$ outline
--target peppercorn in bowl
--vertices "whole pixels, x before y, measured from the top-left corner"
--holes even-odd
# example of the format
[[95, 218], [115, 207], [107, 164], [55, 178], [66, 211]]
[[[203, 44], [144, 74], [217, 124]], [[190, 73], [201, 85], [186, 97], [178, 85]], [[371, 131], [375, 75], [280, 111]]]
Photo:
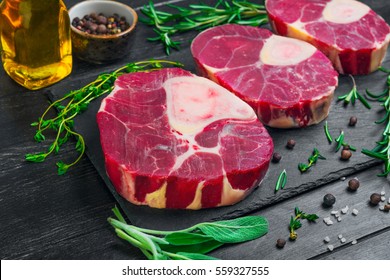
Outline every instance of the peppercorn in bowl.
[[73, 52], [75, 56], [82, 60], [97, 64], [108, 63], [119, 59], [128, 54], [132, 45], [134, 32], [138, 19], [137, 13], [130, 7], [124, 4], [114, 1], [109, 1], [84, 1], [77, 4], [69, 9], [69, 14], [71, 22], [71, 33]]

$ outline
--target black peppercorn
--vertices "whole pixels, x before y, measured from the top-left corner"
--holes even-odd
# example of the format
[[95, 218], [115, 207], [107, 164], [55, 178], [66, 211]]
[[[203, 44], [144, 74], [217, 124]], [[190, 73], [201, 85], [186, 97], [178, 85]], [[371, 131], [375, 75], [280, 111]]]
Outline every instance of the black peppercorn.
[[370, 197], [370, 203], [373, 205], [378, 205], [381, 200], [381, 195], [378, 193], [373, 193]]
[[334, 205], [336, 201], [336, 197], [335, 199], [334, 195], [330, 194], [326, 194], [323, 199], [323, 206], [328, 207], [330, 207]]
[[293, 149], [296, 144], [296, 141], [292, 139], [288, 140], [288, 141], [286, 145], [287, 148], [289, 149]]
[[284, 239], [280, 239], [282, 238], [278, 239], [277, 238], [276, 244], [277, 248], [281, 249], [284, 248], [285, 244], [286, 244], [286, 240]]
[[349, 160], [351, 158], [352, 154], [353, 153], [349, 150], [343, 149], [341, 152], [341, 159], [344, 160]]
[[272, 162], [276, 163], [280, 162], [280, 161], [282, 157], [280, 153], [275, 152], [273, 155], [272, 160]]
[[353, 116], [352, 116], [349, 121], [349, 126], [355, 126], [357, 122], [357, 117]]
[[355, 191], [359, 188], [360, 184], [361, 183], [357, 180], [359, 179], [354, 179], [356, 178], [349, 180], [348, 185], [349, 190], [351, 191]]

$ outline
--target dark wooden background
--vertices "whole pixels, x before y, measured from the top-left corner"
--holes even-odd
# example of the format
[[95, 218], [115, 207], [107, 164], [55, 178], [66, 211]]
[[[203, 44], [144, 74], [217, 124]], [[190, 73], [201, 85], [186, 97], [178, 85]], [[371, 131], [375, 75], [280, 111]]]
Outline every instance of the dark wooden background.
[[[56, 175], [55, 157], [50, 157], [42, 164], [33, 164], [24, 161], [24, 154], [39, 151], [42, 147], [33, 141], [34, 129], [29, 124], [37, 119], [47, 106], [48, 94], [65, 92], [79, 87], [94, 79], [98, 73], [114, 69], [128, 62], [144, 59], [166, 57], [161, 46], [146, 42], [145, 38], [153, 35], [152, 30], [139, 22], [133, 48], [123, 60], [111, 65], [95, 66], [75, 59], [72, 74], [60, 83], [39, 91], [31, 92], [17, 85], [0, 69], [0, 258], [5, 259], [144, 259], [143, 255], [134, 248], [118, 239], [106, 221], [116, 201], [90, 160], [85, 156], [77, 167], [62, 176]], [[214, 251], [213, 256], [225, 259], [390, 259], [390, 215], [368, 205], [370, 193], [386, 190], [387, 199], [390, 195], [390, 185], [388, 179], [376, 177], [382, 167], [373, 163], [367, 164], [368, 160], [350, 162], [344, 172], [332, 172], [332, 180], [325, 180], [317, 174], [315, 189], [298, 194], [294, 193], [274, 204], [254, 211], [250, 214], [265, 216], [270, 222], [270, 232], [260, 239], [242, 244], [224, 247]], [[304, 211], [318, 214], [321, 218], [317, 223], [303, 225], [298, 231], [299, 239], [294, 242], [288, 241], [283, 251], [275, 248], [276, 238], [288, 238], [288, 222], [295, 206], [299, 206]], [[321, 207], [322, 196], [327, 193], [333, 193], [338, 200], [332, 210], [339, 210], [347, 205], [351, 209], [341, 222], [337, 222], [332, 226], [327, 226], [322, 222], [322, 217], [330, 216], [330, 210]], [[378, 106], [369, 112], [357, 104], [354, 108], [348, 107], [340, 118], [344, 123], [352, 113], [359, 116], [358, 130], [360, 125], [363, 135], [370, 126], [371, 120], [377, 117]], [[173, 53], [168, 59], [182, 62], [191, 69], [192, 62], [188, 52], [188, 46], [195, 33], [191, 32], [180, 36], [179, 40], [183, 43], [182, 51]], [[387, 0], [375, 1], [364, 1], [390, 23], [390, 7]], [[355, 193], [346, 192], [347, 180], [357, 176], [361, 182], [361, 188]], [[64, 161], [72, 161], [76, 155], [71, 142], [60, 155]], [[311, 146], [295, 152], [291, 159], [305, 159], [311, 152]], [[336, 249], [329, 253], [322, 240], [327, 235]], [[341, 76], [342, 83], [335, 96], [341, 95], [348, 85], [346, 78]], [[148, 1], [138, 0], [129, 2], [138, 11]], [[367, 77], [357, 77], [358, 85], [364, 86], [373, 82]], [[287, 130], [284, 137], [297, 137], [297, 130]], [[375, 79], [375, 86], [384, 87], [385, 75], [382, 79]], [[264, 181], [264, 187], [273, 188], [274, 180]], [[341, 233], [348, 241], [342, 245], [337, 237]], [[198, 1], [168, 1], [184, 5]], [[365, 147], [373, 147], [370, 134]], [[350, 215], [353, 208], [360, 210], [357, 216]], [[64, 1], [69, 8], [78, 1]], [[380, 134], [381, 126], [369, 132]], [[278, 137], [277, 142], [280, 148], [283, 142]], [[351, 246], [351, 241], [356, 239], [359, 243]], [[336, 179], [345, 175], [346, 181]], [[389, 58], [384, 66], [390, 67]], [[164, 4], [163, 0], [154, 2]], [[329, 146], [318, 146], [324, 149]], [[315, 176], [314, 172], [307, 176]]]

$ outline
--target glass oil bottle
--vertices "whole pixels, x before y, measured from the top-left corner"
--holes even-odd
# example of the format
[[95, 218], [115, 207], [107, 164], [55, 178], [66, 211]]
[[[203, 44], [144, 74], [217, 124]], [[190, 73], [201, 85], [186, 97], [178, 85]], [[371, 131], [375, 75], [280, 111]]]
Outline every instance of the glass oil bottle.
[[33, 90], [39, 89], [50, 85], [62, 79], [71, 73], [72, 65], [72, 58], [70, 32], [70, 22], [68, 12], [62, 0], [3, 0], [0, 4], [0, 33], [1, 39], [0, 50], [4, 69], [9, 76], [18, 83], [27, 88]]

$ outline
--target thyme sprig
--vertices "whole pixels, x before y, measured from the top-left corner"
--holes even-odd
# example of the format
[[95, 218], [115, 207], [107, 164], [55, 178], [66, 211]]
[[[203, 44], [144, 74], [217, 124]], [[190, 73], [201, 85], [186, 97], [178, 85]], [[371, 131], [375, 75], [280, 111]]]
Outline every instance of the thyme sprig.
[[160, 41], [164, 44], [165, 51], [169, 56], [171, 49], [179, 50], [180, 42], [172, 39], [172, 35], [192, 30], [199, 31], [211, 27], [228, 23], [232, 23], [255, 26], [259, 26], [268, 22], [266, 11], [264, 5], [254, 3], [244, 0], [219, 0], [215, 6], [210, 6], [202, 3], [198, 4], [191, 4], [187, 7], [181, 7], [170, 4], [166, 5], [176, 11], [173, 13], [157, 10], [152, 1], [140, 10], [146, 17], [139, 20], [152, 27], [157, 36], [152, 38], [148, 38], [149, 41]]
[[299, 169], [301, 173], [305, 172], [311, 168], [318, 160], [318, 159], [325, 160], [326, 160], [326, 158], [320, 154], [319, 150], [316, 148], [314, 148], [311, 156], [309, 157], [308, 162], [309, 162], [308, 164], [300, 163], [298, 165], [298, 169]]
[[[34, 136], [35, 142], [42, 142], [46, 140], [45, 134], [47, 130], [54, 130], [56, 134], [49, 147], [46, 151], [35, 153], [30, 153], [25, 155], [26, 160], [32, 162], [42, 162], [50, 155], [59, 153], [60, 149], [72, 136], [76, 138], [75, 150], [79, 153], [78, 157], [71, 163], [66, 163], [59, 161], [56, 163], [59, 176], [66, 173], [68, 169], [80, 161], [85, 151], [85, 142], [83, 136], [74, 130], [74, 118], [78, 115], [86, 111], [90, 103], [94, 100], [112, 91], [116, 78], [123, 74], [142, 71], [151, 71], [163, 68], [169, 66], [183, 66], [179, 63], [165, 60], [153, 60], [142, 61], [130, 63], [110, 73], [105, 73], [101, 74], [93, 81], [80, 89], [74, 90], [66, 94], [61, 98], [51, 103], [37, 121], [32, 123], [31, 126], [38, 127]], [[57, 115], [49, 119], [47, 116], [51, 109], [57, 109]]]
[[375, 122], [377, 124], [385, 124], [385, 127], [382, 133], [382, 137], [380, 141], [376, 142], [377, 145], [371, 150], [366, 149], [362, 149], [362, 153], [370, 157], [378, 159], [384, 162], [384, 172], [377, 176], [387, 176], [390, 172], [390, 137], [389, 139], [390, 133], [390, 70], [380, 67], [379, 70], [388, 74], [386, 84], [386, 89], [382, 93], [376, 94], [373, 93], [368, 90], [366, 90], [367, 95], [371, 98], [381, 103], [385, 112], [385, 114], [383, 118]]
[[350, 103], [351, 102], [354, 106], [356, 98], [357, 99], [360, 100], [364, 106], [368, 109], [371, 109], [371, 107], [367, 100], [361, 95], [358, 93], [356, 83], [354, 77], [351, 75], [349, 75], [352, 80], [353, 84], [351, 91], [344, 95], [338, 97], [338, 100], [344, 100], [344, 104], [346, 105]]
[[200, 223], [185, 229], [176, 231], [162, 231], [142, 228], [127, 224], [124, 218], [116, 206], [113, 210], [116, 218], [108, 218], [108, 222], [113, 226], [118, 236], [141, 250], [141, 251], [148, 259], [155, 260], [189, 260], [191, 259], [204, 260], [216, 259], [205, 254], [225, 244], [234, 243], [239, 243], [259, 238], [268, 232], [268, 222], [264, 217], [258, 216], [247, 216], [229, 220]]
[[280, 175], [278, 177], [275, 188], [275, 193], [279, 191], [280, 189], [284, 189], [285, 186], [287, 182], [287, 173], [285, 169], [280, 173]]
[[319, 218], [317, 214], [307, 214], [302, 211], [297, 207], [296, 206], [294, 210], [295, 216], [291, 216], [290, 220], [289, 229], [290, 233], [289, 238], [292, 240], [296, 240], [298, 236], [296, 232], [296, 230], [300, 228], [302, 226], [301, 221], [301, 220], [305, 219], [309, 221], [309, 222], [313, 222], [317, 220]]

